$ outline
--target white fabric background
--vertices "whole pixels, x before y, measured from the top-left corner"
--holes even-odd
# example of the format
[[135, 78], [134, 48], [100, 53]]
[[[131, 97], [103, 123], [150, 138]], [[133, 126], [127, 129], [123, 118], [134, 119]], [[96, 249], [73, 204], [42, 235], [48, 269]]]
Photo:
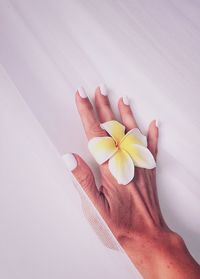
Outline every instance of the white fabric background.
[[[3, 278], [140, 278], [122, 250], [115, 251], [105, 247], [83, 217], [78, 194], [66, 172], [60, 156], [68, 151], [77, 152], [85, 158], [96, 172], [95, 165], [87, 150], [87, 144], [74, 103], [74, 92], [80, 85], [84, 86], [92, 99], [92, 93], [98, 84], [104, 82], [109, 88], [112, 104], [115, 105], [118, 97], [125, 94], [129, 96], [140, 126], [145, 133], [148, 123], [157, 117], [161, 122], [160, 131], [158, 177], [158, 189], [163, 213], [170, 226], [184, 237], [190, 251], [196, 259], [200, 261], [200, 245], [199, 241], [200, 225], [199, 151], [200, 135], [199, 131], [200, 39], [200, 3], [196, 0], [112, 1], [16, 0], [4, 1], [0, 1], [0, 57], [1, 65], [0, 118], [1, 140], [0, 180], [1, 185], [0, 206], [1, 245], [0, 254], [0, 274]], [[117, 245], [103, 223], [100, 231], [105, 227], [105, 234], [113, 244]]]

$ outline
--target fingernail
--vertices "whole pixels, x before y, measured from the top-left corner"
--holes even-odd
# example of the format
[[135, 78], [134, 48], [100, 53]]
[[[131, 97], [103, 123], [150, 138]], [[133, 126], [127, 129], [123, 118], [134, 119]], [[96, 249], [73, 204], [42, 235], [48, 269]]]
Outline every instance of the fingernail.
[[127, 96], [123, 96], [122, 99], [124, 104], [128, 106], [130, 104], [129, 100]]
[[106, 88], [105, 84], [100, 84], [99, 89], [100, 87], [100, 91], [103, 96], [107, 96], [108, 94], [107, 88]]
[[160, 124], [159, 120], [157, 120], [155, 121], [155, 125], [158, 129], [159, 128], [159, 124]]
[[65, 163], [67, 168], [69, 171], [73, 171], [77, 166], [77, 162], [74, 155], [72, 153], [68, 153], [66, 154], [62, 157]]
[[82, 98], [87, 98], [88, 97], [86, 93], [84, 88], [83, 87], [79, 87], [78, 90], [79, 94], [81, 97]]

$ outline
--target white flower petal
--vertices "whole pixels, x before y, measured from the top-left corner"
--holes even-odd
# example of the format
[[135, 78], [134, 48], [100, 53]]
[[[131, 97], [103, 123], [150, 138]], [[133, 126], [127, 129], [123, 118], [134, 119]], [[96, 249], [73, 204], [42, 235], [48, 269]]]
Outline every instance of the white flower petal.
[[133, 160], [135, 166], [148, 169], [151, 169], [156, 167], [156, 163], [153, 156], [149, 150], [149, 149], [143, 146], [136, 144], [132, 144], [132, 145], [125, 146], [123, 150], [127, 151], [129, 155], [130, 155]]
[[112, 120], [101, 124], [100, 125], [102, 129], [106, 130], [107, 133], [114, 139], [116, 143], [119, 143], [121, 141], [125, 134], [125, 126], [124, 126], [120, 123], [118, 121]]
[[127, 185], [133, 178], [134, 176], [134, 165], [132, 160], [128, 153], [122, 150], [118, 150], [109, 160], [108, 167], [113, 176], [114, 176], [119, 184]]
[[96, 138], [92, 138], [88, 143], [88, 147], [91, 153], [99, 165], [100, 164], [101, 164], [108, 160], [114, 153], [118, 150], [113, 139], [110, 137], [94, 137]]
[[125, 137], [121, 140], [120, 147], [121, 145], [123, 149], [123, 145], [135, 144], [144, 145], [142, 146], [147, 147], [147, 140], [146, 136], [143, 135], [138, 128], [135, 128], [131, 130], [124, 136]]

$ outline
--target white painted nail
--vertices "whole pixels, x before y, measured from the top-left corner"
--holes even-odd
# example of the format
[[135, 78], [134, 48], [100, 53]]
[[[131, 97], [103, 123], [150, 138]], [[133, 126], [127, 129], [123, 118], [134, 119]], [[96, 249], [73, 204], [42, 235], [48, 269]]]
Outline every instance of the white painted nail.
[[122, 99], [124, 104], [128, 106], [130, 104], [129, 100], [127, 96], [123, 96]]
[[103, 96], [107, 96], [108, 94], [107, 88], [106, 88], [105, 84], [100, 84], [99, 88], [100, 86], [100, 91]]
[[84, 88], [83, 87], [79, 87], [78, 89], [79, 95], [83, 98], [87, 98], [88, 97], [86, 93]]
[[74, 155], [72, 153], [68, 153], [66, 154], [62, 157], [65, 163], [67, 168], [69, 171], [73, 171], [77, 166], [77, 162]]
[[155, 124], [158, 129], [160, 124], [159, 120], [156, 120]]

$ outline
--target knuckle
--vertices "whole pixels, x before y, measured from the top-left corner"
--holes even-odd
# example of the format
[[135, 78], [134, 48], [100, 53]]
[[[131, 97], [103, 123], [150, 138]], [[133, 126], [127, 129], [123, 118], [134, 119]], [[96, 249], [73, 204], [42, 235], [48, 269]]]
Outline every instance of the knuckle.
[[96, 107], [99, 109], [105, 108], [110, 109], [110, 103], [108, 99], [107, 98], [102, 102], [96, 102]]
[[90, 172], [84, 172], [80, 174], [79, 174], [77, 178], [79, 182], [84, 189], [88, 189], [89, 188], [94, 184], [94, 180], [93, 177]]
[[83, 100], [84, 102], [79, 108], [80, 112], [84, 113], [85, 112], [89, 111], [93, 111], [93, 108], [91, 103], [89, 103], [91, 102], [87, 100]]
[[96, 122], [92, 124], [90, 128], [90, 130], [92, 134], [92, 135], [97, 136], [105, 136], [106, 134], [106, 132], [101, 128], [99, 123]]

